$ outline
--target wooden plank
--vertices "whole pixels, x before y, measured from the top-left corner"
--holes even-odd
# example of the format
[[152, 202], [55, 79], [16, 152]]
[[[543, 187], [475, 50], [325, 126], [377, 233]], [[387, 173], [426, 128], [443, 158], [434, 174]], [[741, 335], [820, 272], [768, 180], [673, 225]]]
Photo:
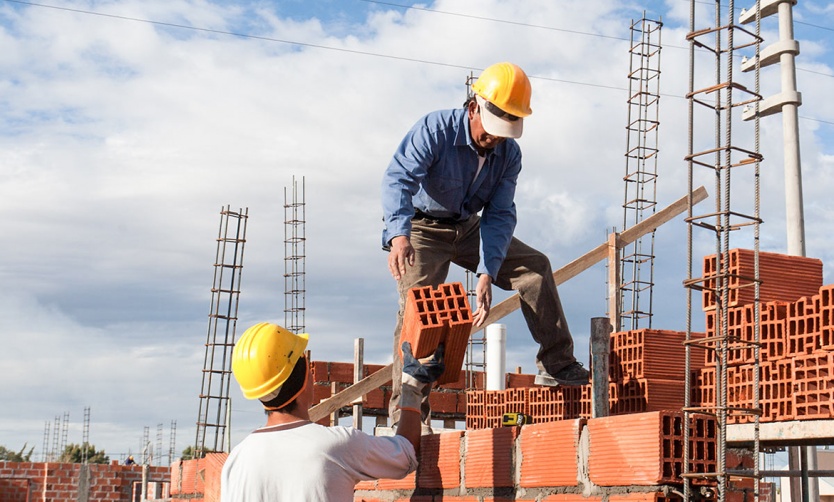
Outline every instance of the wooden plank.
[[347, 388], [316, 405], [309, 409], [310, 420], [316, 422], [321, 419], [341, 408], [360, 398], [371, 391], [376, 389], [391, 382], [393, 363], [392, 363], [373, 373]]
[[[393, 362], [378, 371], [316, 405], [309, 410], [310, 419], [315, 422], [370, 392], [390, 382]], [[626, 246], [675, 218], [688, 209], [690, 196], [686, 195], [660, 211], [622, 232], [618, 241], [620, 246]], [[553, 276], [557, 286], [576, 276], [607, 257], [609, 244], [605, 242], [554, 272]], [[493, 307], [484, 323], [479, 327], [472, 326], [472, 334], [499, 320], [520, 307], [519, 296], [515, 294]], [[705, 188], [702, 186], [691, 193], [692, 206], [706, 199], [708, 195]]]
[[[651, 232], [684, 212], [688, 207], [688, 196], [684, 196], [657, 213], [624, 231], [620, 235], [618, 243], [622, 247], [629, 245], [644, 235]], [[608, 242], [605, 242], [584, 255], [576, 259], [554, 272], [553, 276], [557, 286], [574, 277], [604, 259], [608, 256]], [[474, 333], [499, 320], [520, 307], [519, 296], [516, 294], [493, 306], [483, 325], [479, 327], [473, 326], [471, 333]], [[704, 200], [708, 196], [705, 188], [701, 186], [692, 193], [692, 204], [694, 205]]]

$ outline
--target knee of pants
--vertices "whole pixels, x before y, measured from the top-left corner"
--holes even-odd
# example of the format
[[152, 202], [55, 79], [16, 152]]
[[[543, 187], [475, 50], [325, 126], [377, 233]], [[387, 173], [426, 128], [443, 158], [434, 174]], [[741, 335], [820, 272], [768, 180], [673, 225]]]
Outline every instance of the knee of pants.
[[547, 256], [540, 252], [536, 252], [536, 254], [531, 255], [528, 261], [527, 265], [529, 269], [539, 274], [543, 275], [547, 274], [548, 275], [552, 274], [552, 269], [551, 264]]

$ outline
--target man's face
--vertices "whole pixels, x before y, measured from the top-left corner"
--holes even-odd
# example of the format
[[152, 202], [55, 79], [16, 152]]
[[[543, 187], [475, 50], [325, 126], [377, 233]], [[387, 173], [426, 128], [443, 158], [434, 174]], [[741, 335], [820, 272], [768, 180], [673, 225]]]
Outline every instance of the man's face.
[[476, 146], [482, 149], [490, 150], [504, 142], [506, 138], [494, 136], [487, 133], [484, 129], [481, 120], [481, 112], [480, 107], [474, 99], [469, 103], [468, 112], [472, 139]]

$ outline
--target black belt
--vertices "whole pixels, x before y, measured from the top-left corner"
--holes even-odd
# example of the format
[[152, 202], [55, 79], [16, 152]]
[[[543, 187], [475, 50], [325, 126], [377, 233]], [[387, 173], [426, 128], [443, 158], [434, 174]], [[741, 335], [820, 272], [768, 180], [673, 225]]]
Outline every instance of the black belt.
[[415, 209], [415, 214], [413, 219], [418, 220], [427, 220], [445, 224], [456, 224], [460, 222], [458, 219], [449, 217], [436, 217]]

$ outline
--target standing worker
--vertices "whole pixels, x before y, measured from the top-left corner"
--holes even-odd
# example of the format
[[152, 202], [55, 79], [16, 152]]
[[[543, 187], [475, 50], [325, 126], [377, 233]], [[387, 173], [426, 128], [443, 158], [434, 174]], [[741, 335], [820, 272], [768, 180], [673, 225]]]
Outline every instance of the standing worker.
[[221, 480], [221, 502], [352, 502], [356, 482], [384, 478], [400, 479], [417, 469], [421, 431], [419, 408], [424, 387], [429, 387], [443, 373], [443, 345], [439, 346], [434, 355], [421, 362], [414, 359], [410, 343], [403, 343], [401, 414], [401, 422], [395, 436], [375, 437], [350, 427], [327, 427], [311, 422], [308, 411], [313, 402], [313, 383], [309, 363], [303, 355], [309, 339], [307, 334], [295, 334], [275, 324], [261, 323], [246, 330], [233, 349], [232, 370], [245, 398], [260, 400], [267, 416], [266, 425], [254, 431], [232, 450], [222, 469]]
[[[589, 382], [589, 372], [574, 358], [572, 337], [562, 308], [548, 257], [513, 237], [517, 219], [514, 195], [521, 164], [521, 149], [514, 139], [522, 135], [524, 117], [531, 115], [531, 85], [524, 71], [514, 64], [503, 62], [487, 67], [472, 86], [473, 95], [462, 108], [432, 112], [420, 119], [403, 138], [384, 174], [382, 185], [382, 202], [384, 214], [383, 248], [389, 251], [388, 267], [398, 286], [400, 298], [394, 340], [393, 388], [389, 411], [393, 425], [401, 421], [397, 407], [401, 394], [398, 376], [401, 372], [397, 352], [407, 292], [411, 287], [436, 286], [444, 282], [451, 262], [478, 274], [474, 325], [482, 326], [491, 308], [493, 283], [504, 290], [517, 290], [525, 320], [534, 340], [541, 345], [535, 360], [539, 371], [535, 383], [543, 385], [581, 385]], [[424, 389], [421, 411], [423, 423], [430, 426], [429, 389]]]

